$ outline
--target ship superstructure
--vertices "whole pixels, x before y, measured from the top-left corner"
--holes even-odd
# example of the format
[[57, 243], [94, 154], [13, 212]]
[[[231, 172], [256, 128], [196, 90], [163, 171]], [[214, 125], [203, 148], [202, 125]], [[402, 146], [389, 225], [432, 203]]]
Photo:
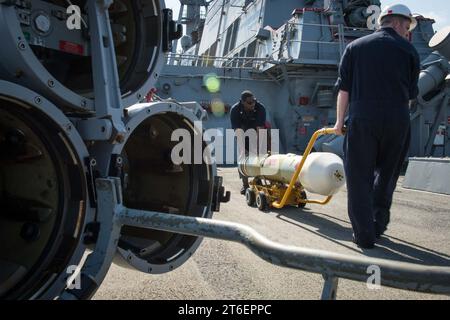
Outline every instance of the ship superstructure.
[[[205, 127], [222, 130], [230, 127], [229, 109], [239, 98], [240, 92], [246, 89], [252, 90], [259, 101], [265, 105], [271, 127], [279, 130], [280, 152], [302, 154], [312, 133], [319, 128], [333, 125], [335, 121], [336, 90], [335, 86], [339, 62], [347, 44], [356, 39], [374, 32], [381, 9], [381, 2], [377, 0], [217, 0], [208, 2], [202, 1], [181, 1], [180, 21], [186, 25], [186, 34], [181, 38], [178, 52], [170, 54], [157, 85], [158, 93], [165, 98], [172, 97], [179, 100], [198, 101], [209, 113], [209, 119], [203, 123]], [[450, 40], [446, 32], [432, 49], [428, 44], [435, 34], [433, 27], [434, 20], [417, 14], [418, 27], [411, 33], [411, 41], [418, 51], [422, 62], [422, 71], [419, 83], [420, 95], [411, 110], [412, 136], [410, 157], [448, 157], [450, 153], [450, 139], [449, 135], [450, 115], [448, 76], [450, 68], [448, 48]], [[325, 137], [317, 145], [317, 149], [342, 153], [342, 139]], [[213, 74], [220, 82], [220, 88], [212, 93], [204, 81]]]

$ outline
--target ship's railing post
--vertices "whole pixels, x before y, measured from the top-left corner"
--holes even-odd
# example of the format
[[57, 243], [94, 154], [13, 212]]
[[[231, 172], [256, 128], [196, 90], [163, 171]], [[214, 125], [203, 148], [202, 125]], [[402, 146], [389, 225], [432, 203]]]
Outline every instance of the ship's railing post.
[[324, 274], [323, 276], [324, 280], [324, 285], [321, 297], [321, 300], [335, 300], [337, 296], [337, 294], [338, 282], [339, 278], [332, 276]]
[[286, 37], [286, 47], [287, 55], [288, 59], [292, 59], [291, 52], [291, 35], [290, 24], [288, 23], [287, 22], [285, 31]]
[[339, 24], [338, 27], [339, 50], [340, 58], [342, 58], [344, 52], [345, 46], [345, 42], [344, 44], [345, 39], [344, 34], [344, 28], [343, 24]]

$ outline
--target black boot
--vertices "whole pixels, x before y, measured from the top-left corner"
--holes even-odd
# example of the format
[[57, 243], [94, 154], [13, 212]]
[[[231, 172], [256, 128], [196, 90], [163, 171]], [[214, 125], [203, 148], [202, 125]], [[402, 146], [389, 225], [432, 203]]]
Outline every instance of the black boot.
[[352, 240], [359, 248], [364, 249], [373, 249], [375, 246], [373, 242], [363, 241], [361, 241], [355, 237], [355, 234], [352, 235]]

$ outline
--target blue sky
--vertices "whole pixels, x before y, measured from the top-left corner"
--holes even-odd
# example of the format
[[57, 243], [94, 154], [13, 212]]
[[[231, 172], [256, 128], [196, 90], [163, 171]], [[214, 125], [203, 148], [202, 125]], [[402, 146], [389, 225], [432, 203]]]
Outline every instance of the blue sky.
[[393, 4], [400, 3], [407, 5], [413, 13], [417, 13], [422, 15], [428, 18], [432, 18], [437, 21], [434, 25], [436, 32], [446, 26], [450, 26], [450, 4], [448, 0], [406, 0], [402, 1], [388, 0], [380, 0], [382, 4], [382, 7]]
[[[395, 0], [380, 0], [382, 4], [382, 7], [393, 4], [397, 3], [401, 3], [409, 6], [413, 13], [418, 13], [426, 17], [435, 19], [436, 23], [434, 27], [436, 31], [446, 26], [450, 26], [450, 5], [449, 0], [405, 0], [401, 1]], [[177, 0], [166, 0], [166, 7], [174, 9], [174, 17], [178, 17], [178, 13], [180, 5], [180, 2]]]

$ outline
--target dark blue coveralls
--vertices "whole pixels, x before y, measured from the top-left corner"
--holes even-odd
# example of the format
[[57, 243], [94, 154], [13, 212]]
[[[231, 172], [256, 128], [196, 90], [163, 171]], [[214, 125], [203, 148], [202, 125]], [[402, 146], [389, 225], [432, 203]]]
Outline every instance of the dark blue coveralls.
[[348, 193], [348, 211], [354, 233], [355, 241], [365, 247], [372, 247], [375, 241], [386, 229], [390, 219], [390, 210], [393, 195], [403, 162], [409, 148], [410, 132], [409, 100], [415, 99], [418, 94], [417, 82], [420, 70], [420, 59], [414, 46], [395, 32], [394, 28], [384, 27], [374, 33], [354, 41], [348, 45], [342, 58], [339, 70], [339, 78], [336, 85], [341, 90], [349, 92], [349, 115], [344, 145], [344, 165], [346, 174]]
[[[232, 129], [242, 129], [244, 132], [249, 129], [257, 129], [257, 127], [264, 127], [266, 120], [266, 113], [265, 108], [260, 102], [256, 102], [253, 110], [249, 112], [246, 112], [244, 106], [240, 100], [231, 108], [230, 116]], [[248, 188], [248, 178], [243, 176], [239, 171], [240, 178], [242, 179], [244, 188]], [[249, 151], [249, 143], [247, 138], [245, 141], [245, 150], [247, 154]]]

